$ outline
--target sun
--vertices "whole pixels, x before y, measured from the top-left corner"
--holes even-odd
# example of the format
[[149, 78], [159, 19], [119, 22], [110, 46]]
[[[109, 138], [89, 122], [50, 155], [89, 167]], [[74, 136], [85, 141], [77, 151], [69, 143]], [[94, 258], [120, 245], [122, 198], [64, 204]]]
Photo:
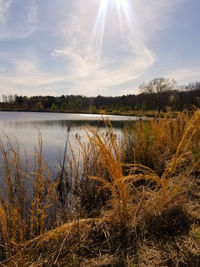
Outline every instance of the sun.
[[123, 15], [128, 22], [130, 19], [130, 5], [129, 1], [131, 0], [100, 0], [100, 3], [99, 12], [102, 16], [106, 17], [107, 12], [109, 8], [117, 8], [118, 15], [120, 20]]
[[121, 5], [127, 1], [124, 0], [109, 0], [114, 2], [118, 5]]
[[122, 9], [125, 10], [128, 8], [128, 1], [130, 0], [101, 0], [101, 3], [102, 1], [104, 5], [107, 6], [110, 4], [108, 3], [112, 3], [116, 5], [117, 7]]

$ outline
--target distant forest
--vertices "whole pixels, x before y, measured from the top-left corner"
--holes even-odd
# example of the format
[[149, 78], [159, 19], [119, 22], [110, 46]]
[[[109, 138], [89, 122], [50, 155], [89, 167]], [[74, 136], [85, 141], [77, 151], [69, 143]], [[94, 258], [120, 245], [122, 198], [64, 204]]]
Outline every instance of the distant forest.
[[191, 109], [194, 107], [200, 107], [200, 82], [199, 82], [185, 86], [179, 87], [175, 81], [164, 78], [157, 78], [147, 83], [140, 86], [140, 94], [136, 95], [132, 94], [113, 97], [107, 97], [99, 95], [96, 97], [88, 97], [80, 95], [63, 95], [58, 97], [52, 96], [32, 96], [32, 97], [13, 95], [2, 95], [2, 100], [0, 104], [0, 110], [5, 111], [42, 111], [65, 112], [99, 113], [102, 110], [108, 114], [131, 114], [138, 111], [159, 111], [157, 112], [179, 111]]

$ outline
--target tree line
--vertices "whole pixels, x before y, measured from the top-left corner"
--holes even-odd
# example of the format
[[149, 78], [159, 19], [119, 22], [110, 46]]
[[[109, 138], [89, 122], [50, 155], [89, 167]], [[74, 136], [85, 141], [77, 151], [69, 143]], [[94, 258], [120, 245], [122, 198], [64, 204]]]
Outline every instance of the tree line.
[[41, 111], [74, 112], [98, 113], [101, 109], [108, 113], [128, 113], [132, 111], [143, 111], [154, 110], [166, 112], [167, 111], [181, 111], [187, 109], [191, 109], [195, 106], [200, 108], [200, 82], [195, 83], [180, 87], [175, 81], [164, 78], [156, 78], [145, 84], [145, 83], [140, 86], [140, 93], [137, 95], [132, 94], [113, 97], [107, 97], [99, 95], [96, 97], [88, 97], [80, 95], [64, 95], [56, 97], [57, 96], [32, 96], [32, 97], [13, 95], [3, 95], [0, 105], [0, 110], [27, 111]]

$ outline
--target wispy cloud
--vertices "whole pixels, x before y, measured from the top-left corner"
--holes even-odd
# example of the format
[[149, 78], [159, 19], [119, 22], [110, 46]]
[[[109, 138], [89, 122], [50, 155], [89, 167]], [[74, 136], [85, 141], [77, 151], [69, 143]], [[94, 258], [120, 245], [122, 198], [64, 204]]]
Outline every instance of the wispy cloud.
[[0, 83], [3, 89], [2, 94], [6, 92], [9, 88], [9, 93], [13, 93], [17, 89], [19, 94], [31, 95], [38, 94], [48, 94], [48, 87], [52, 85], [52, 92], [54, 89], [54, 84], [62, 82], [66, 82], [66, 77], [60, 74], [51, 72], [43, 71], [38, 61], [33, 57], [29, 57], [29, 59], [25, 58], [19, 58], [11, 59], [12, 63], [13, 69], [8, 72], [7, 69], [0, 69]]
[[176, 9], [179, 5], [188, 0], [157, 0], [159, 1], [151, 0], [134, 0], [132, 6], [134, 10], [134, 15], [140, 28], [140, 33], [141, 35], [145, 40], [152, 37], [151, 35], [157, 34], [158, 32], [163, 30], [167, 28], [168, 27], [172, 26], [175, 17], [173, 16]]
[[[51, 55], [61, 58], [66, 58], [66, 63], [69, 67], [68, 70], [67, 80], [75, 86], [81, 89], [86, 88], [90, 89], [90, 94], [96, 94], [95, 89], [104, 88], [109, 88], [124, 84], [140, 77], [153, 65], [156, 60], [156, 56], [152, 50], [148, 47], [147, 42], [156, 31], [163, 29], [167, 25], [170, 12], [172, 12], [178, 3], [184, 0], [155, 1], [153, 0], [136, 0], [129, 4], [128, 17], [121, 11], [122, 16], [120, 21], [116, 8], [110, 5], [108, 12], [105, 28], [103, 28], [104, 21], [96, 21], [99, 5], [99, 1], [86, 0], [86, 1], [77, 0], [74, 6], [73, 14], [67, 21], [61, 32], [66, 41], [66, 46], [54, 50]], [[101, 47], [101, 37], [104, 36]], [[96, 31], [94, 33], [94, 25]]]
[[10, 23], [10, 19], [14, 19], [17, 13], [15, 13], [16, 11], [14, 10], [15, 6], [15, 2], [12, 0], [0, 0], [0, 22], [1, 26], [0, 31], [0, 39], [3, 40], [8, 40], [23, 39], [28, 37], [33, 33], [35, 29], [34, 27], [37, 20], [38, 15], [39, 11], [38, 5], [36, 4], [35, 0], [30, 1], [28, 9], [27, 16], [26, 15], [26, 9], [27, 5], [26, 4], [22, 5], [22, 7], [20, 11], [25, 13], [25, 15], [23, 15], [13, 23], [14, 22]]
[[27, 21], [32, 24], [32, 23], [36, 23], [38, 19], [39, 9], [39, 8], [35, 1], [34, 0], [31, 6], [30, 6], [28, 14], [28, 18]]
[[[95, 95], [99, 94], [112, 95], [129, 92], [135, 81], [141, 78], [157, 61], [157, 53], [149, 45], [158, 32], [165, 29], [171, 22], [172, 15], [178, 4], [187, 0], [124, 0], [125, 9], [118, 10], [114, 1], [103, 1], [108, 4], [107, 13], [104, 7], [99, 11], [101, 0], [96, 1], [92, 0], [60, 0], [58, 4], [53, 1], [22, 0], [18, 2], [13, 0], [0, 0], [0, 39], [12, 42], [16, 39], [23, 39], [16, 42], [18, 51], [12, 53], [12, 59], [8, 58], [9, 68], [1, 62], [0, 71], [0, 79], [1, 87], [10, 92], [10, 88], [15, 88], [21, 94], [27, 87], [30, 95], [38, 92], [44, 94], [49, 93], [47, 88], [51, 88], [51, 93], [56, 92], [61, 85], [65, 89], [65, 93], [69, 93], [68, 88], [70, 87], [70, 93], [79, 93], [89, 95]], [[36, 32], [33, 43], [22, 41]], [[23, 56], [19, 55], [19, 51], [24, 51]], [[7, 54], [0, 57], [4, 61]], [[30, 50], [34, 55], [33, 57], [29, 55]], [[50, 56], [48, 51], [52, 51]]]
[[4, 24], [6, 20], [6, 16], [10, 6], [12, 2], [12, 0], [0, 0], [0, 24]]

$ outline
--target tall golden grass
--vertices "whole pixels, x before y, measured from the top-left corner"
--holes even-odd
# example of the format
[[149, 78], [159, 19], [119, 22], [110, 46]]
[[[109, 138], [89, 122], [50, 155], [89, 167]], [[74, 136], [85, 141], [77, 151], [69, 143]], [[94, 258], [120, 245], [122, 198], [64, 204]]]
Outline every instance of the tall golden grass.
[[37, 161], [36, 170], [29, 173], [27, 163], [25, 167], [23, 162], [21, 162], [19, 148], [16, 142], [14, 146], [8, 137], [7, 140], [7, 149], [2, 141], [0, 142], [1, 162], [1, 166], [2, 192], [0, 196], [0, 214], [1, 238], [3, 250], [5, 250], [6, 257], [10, 257], [19, 252], [21, 245], [31, 238], [43, 233], [45, 227], [44, 220], [48, 213], [48, 208], [57, 202], [56, 183], [51, 180], [50, 173], [45, 163], [42, 158], [42, 140], [40, 134], [38, 139], [39, 145], [39, 151], [35, 153], [35, 158]]
[[[123, 152], [123, 162], [133, 163], [133, 162], [142, 164], [151, 168], [157, 172], [161, 176], [168, 162], [176, 152], [179, 145], [186, 131], [186, 129], [191, 130], [191, 123], [195, 124], [193, 128], [197, 134], [198, 130], [197, 120], [198, 110], [191, 119], [187, 112], [179, 113], [176, 118], [171, 117], [167, 116], [163, 118], [159, 117], [153, 119], [149, 119], [144, 121], [140, 120], [133, 124], [128, 126], [124, 129]], [[193, 145], [195, 141], [194, 137], [190, 144]], [[183, 142], [180, 146], [183, 147]]]
[[[109, 121], [105, 121], [106, 129], [106, 135], [100, 131], [86, 127], [87, 136], [92, 146], [97, 148], [96, 155], [99, 155], [100, 160], [103, 164], [104, 168], [106, 168], [108, 173], [107, 177], [103, 176], [90, 176], [90, 178], [99, 181], [113, 193], [114, 204], [124, 220], [128, 216], [127, 212], [127, 208], [130, 204], [133, 198], [130, 192], [131, 186], [136, 182], [142, 180], [153, 181], [156, 185], [152, 193], [163, 196], [160, 204], [172, 200], [181, 189], [182, 185], [199, 163], [199, 159], [195, 159], [194, 150], [194, 143], [199, 146], [198, 138], [200, 137], [199, 125], [200, 121], [200, 114], [197, 110], [191, 119], [187, 113], [179, 114], [176, 119], [168, 118], [158, 118], [147, 122], [141, 120], [135, 123], [131, 133], [129, 128], [128, 139], [132, 133], [134, 139], [132, 150], [132, 161], [127, 164], [123, 162], [124, 152], [124, 143], [121, 145], [117, 139], [112, 126]], [[143, 164], [151, 161], [158, 160], [158, 158], [163, 161], [164, 168], [160, 176], [156, 171], [149, 167]], [[180, 183], [173, 184], [173, 177], [181, 167], [183, 172]], [[127, 132], [125, 132], [125, 138], [127, 138]], [[124, 169], [126, 169], [126, 174], [124, 174]]]
[[[32, 244], [44, 243], [57, 238], [64, 233], [68, 235], [63, 239], [66, 243], [70, 231], [73, 231], [75, 225], [82, 225], [107, 221], [111, 223], [119, 219], [122, 234], [124, 229], [143, 220], [145, 213], [159, 214], [168, 207], [175, 205], [176, 201], [183, 191], [185, 185], [191, 174], [199, 165], [200, 111], [196, 110], [191, 118], [187, 113], [182, 113], [176, 118], [159, 118], [146, 121], [138, 121], [132, 126], [126, 127], [122, 141], [118, 139], [109, 121], [105, 119], [105, 131], [84, 126], [88, 140], [86, 143], [78, 139], [82, 156], [81, 164], [72, 149], [70, 158], [67, 157], [65, 148], [65, 159], [62, 165], [62, 186], [58, 188], [59, 180], [55, 182], [42, 157], [42, 137], [38, 137], [39, 148], [35, 155], [36, 166], [34, 172], [28, 172], [28, 165], [21, 162], [19, 148], [14, 146], [8, 137], [8, 147], [0, 141], [0, 150], [2, 157], [1, 177], [5, 187], [0, 196], [0, 222], [2, 246], [1, 258], [5, 260], [7, 266], [12, 266], [13, 255], [19, 255], [20, 263], [27, 262], [23, 247]], [[66, 197], [62, 197], [62, 202], [67, 200], [67, 194], [61, 194], [68, 190], [67, 183], [64, 179], [73, 178], [70, 188], [72, 199], [77, 205], [72, 205], [70, 210], [63, 209], [60, 215], [58, 194]], [[49, 227], [48, 222], [52, 212], [54, 212], [54, 223], [61, 226], [48, 232]], [[66, 218], [64, 212], [72, 214], [71, 218], [77, 219], [69, 223], [63, 220], [56, 222], [58, 218]], [[31, 181], [32, 187], [31, 196], [28, 185]], [[88, 214], [81, 211], [85, 209], [91, 209]], [[98, 214], [92, 212], [95, 208], [99, 210]], [[89, 218], [97, 214], [98, 218]], [[57, 208], [52, 210], [52, 205]]]

